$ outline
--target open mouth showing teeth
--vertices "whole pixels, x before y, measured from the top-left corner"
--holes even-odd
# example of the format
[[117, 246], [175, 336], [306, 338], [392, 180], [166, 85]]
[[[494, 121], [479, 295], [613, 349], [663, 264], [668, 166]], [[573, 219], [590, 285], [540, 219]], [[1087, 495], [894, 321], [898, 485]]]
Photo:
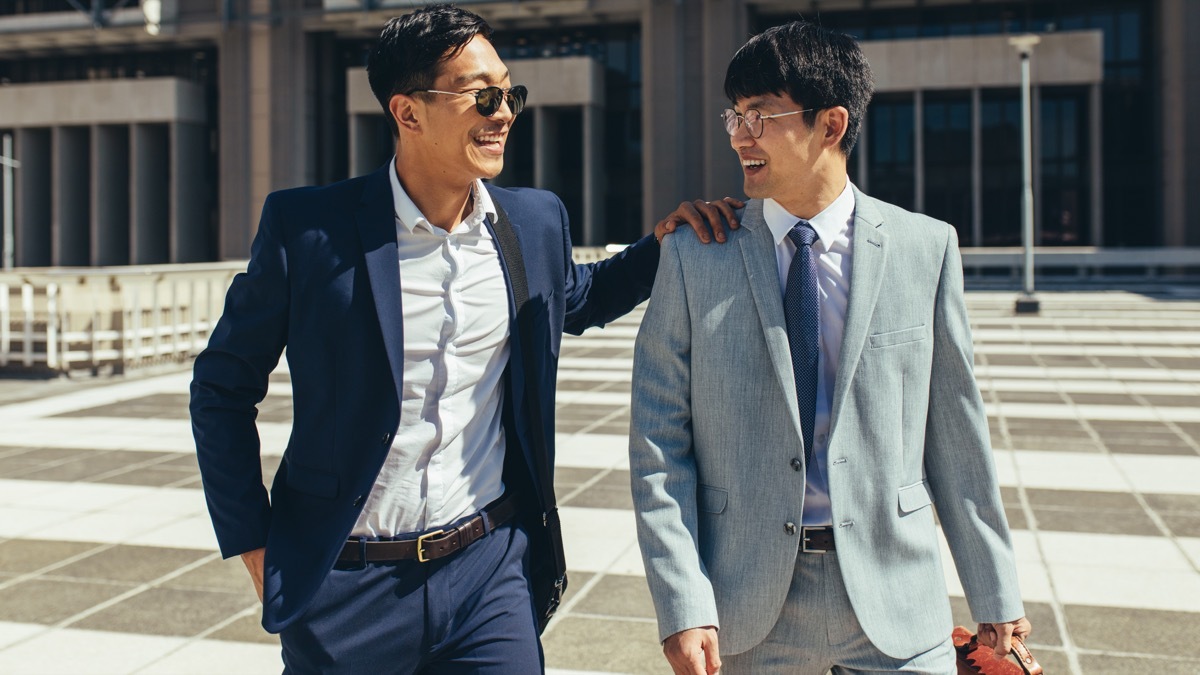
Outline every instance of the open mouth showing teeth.
[[499, 145], [503, 143], [504, 137], [503, 135], [486, 135], [484, 136], [477, 136], [475, 139], [476, 143], [483, 145]]
[[748, 159], [746, 160], [742, 160], [742, 166], [746, 168], [758, 168], [763, 166], [766, 164], [766, 160], [756, 159]]

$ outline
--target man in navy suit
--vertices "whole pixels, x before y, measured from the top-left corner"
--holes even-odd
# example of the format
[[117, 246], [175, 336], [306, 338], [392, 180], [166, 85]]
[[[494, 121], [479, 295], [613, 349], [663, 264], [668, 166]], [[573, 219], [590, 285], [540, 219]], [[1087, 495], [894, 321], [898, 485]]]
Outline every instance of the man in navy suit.
[[[526, 101], [490, 42], [491, 29], [479, 16], [442, 5], [389, 21], [367, 65], [371, 84], [397, 139], [395, 161], [366, 176], [325, 187], [279, 191], [267, 197], [247, 272], [235, 278], [208, 347], [195, 361], [191, 411], [206, 496], [223, 556], [241, 555], [263, 603], [263, 627], [280, 633], [286, 672], [529, 673], [544, 669], [538, 636], [566, 582], [552, 486], [555, 376], [562, 330], [576, 334], [619, 317], [648, 297], [655, 278], [661, 237], [676, 227], [671, 218], [611, 260], [591, 265], [573, 265], [566, 212], [553, 193], [527, 189], [505, 190], [481, 182], [501, 172], [506, 134]], [[262, 485], [255, 409], [286, 346], [294, 400], [293, 431], [269, 495]]]

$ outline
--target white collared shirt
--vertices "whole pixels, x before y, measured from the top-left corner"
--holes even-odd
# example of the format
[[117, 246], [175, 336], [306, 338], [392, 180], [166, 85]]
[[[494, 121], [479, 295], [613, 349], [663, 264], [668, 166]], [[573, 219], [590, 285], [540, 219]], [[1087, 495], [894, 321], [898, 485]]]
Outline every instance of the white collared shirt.
[[404, 348], [403, 387], [399, 427], [391, 449], [354, 528], [352, 536], [389, 537], [445, 525], [478, 511], [503, 494], [504, 436], [501, 421], [504, 370], [509, 360], [509, 320], [507, 288], [495, 243], [484, 218], [495, 218], [495, 207], [481, 180], [473, 186], [474, 210], [448, 233], [430, 223], [403, 189], [396, 173], [394, 157], [390, 174], [395, 207], [402, 299]]
[[[820, 239], [811, 246], [816, 256], [820, 313], [820, 348], [817, 395], [813, 439], [812, 466], [807, 468], [803, 515], [803, 525], [816, 526], [832, 525], [832, 518], [827, 476], [828, 440], [831, 424], [832, 402], [843, 335], [849, 290], [855, 210], [855, 198], [848, 179], [845, 189], [830, 205], [809, 221]], [[786, 235], [801, 220], [772, 199], [765, 199], [763, 209], [764, 218], [774, 238], [781, 296], [786, 290], [788, 272], [797, 248]]]

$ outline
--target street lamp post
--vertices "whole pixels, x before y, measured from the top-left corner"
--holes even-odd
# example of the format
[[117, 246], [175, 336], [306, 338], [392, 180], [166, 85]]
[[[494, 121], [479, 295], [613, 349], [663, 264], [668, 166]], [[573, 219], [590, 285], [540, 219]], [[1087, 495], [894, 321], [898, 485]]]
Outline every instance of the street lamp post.
[[1015, 312], [1019, 314], [1035, 314], [1040, 312], [1040, 304], [1034, 293], [1034, 234], [1033, 221], [1034, 215], [1032, 173], [1032, 113], [1030, 63], [1033, 48], [1041, 41], [1039, 36], [1029, 34], [1009, 38], [1009, 44], [1017, 50], [1020, 56], [1021, 64], [1023, 186], [1022, 195], [1022, 237], [1024, 252], [1024, 274], [1023, 293], [1016, 299]]
[[11, 134], [5, 132], [0, 150], [0, 164], [3, 175], [3, 237], [2, 241], [3, 269], [13, 269], [15, 260], [15, 231], [14, 197], [13, 193], [14, 187], [13, 170], [19, 167], [21, 163], [12, 158], [13, 150], [13, 140]]

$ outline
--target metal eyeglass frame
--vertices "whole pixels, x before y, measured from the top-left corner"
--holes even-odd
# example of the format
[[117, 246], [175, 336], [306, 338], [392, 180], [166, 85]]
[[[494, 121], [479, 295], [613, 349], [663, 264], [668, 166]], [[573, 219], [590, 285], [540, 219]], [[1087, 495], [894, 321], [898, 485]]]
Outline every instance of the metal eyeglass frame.
[[[763, 115], [756, 109], [748, 109], [744, 115], [728, 107], [719, 115], [726, 131], [731, 137], [736, 134], [737, 129], [744, 123], [752, 138], [761, 138], [765, 128], [761, 121], [819, 110], [815, 108], [785, 112], [768, 115]], [[751, 121], [746, 118], [752, 114], [756, 115], [758, 127], [758, 133], [754, 133], [754, 128]], [[731, 130], [729, 119], [731, 113], [736, 121], [735, 125]]]

